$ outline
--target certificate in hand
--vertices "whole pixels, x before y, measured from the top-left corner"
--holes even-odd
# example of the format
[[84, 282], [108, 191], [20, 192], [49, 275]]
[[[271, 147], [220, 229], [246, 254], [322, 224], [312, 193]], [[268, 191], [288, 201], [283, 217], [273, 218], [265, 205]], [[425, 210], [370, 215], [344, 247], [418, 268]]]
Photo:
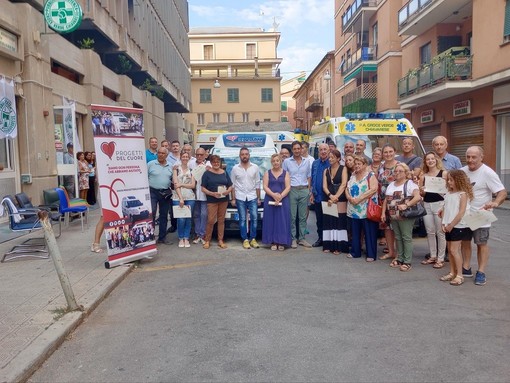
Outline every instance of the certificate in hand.
[[475, 230], [483, 226], [489, 225], [497, 220], [497, 218], [492, 211], [480, 209], [481, 210], [472, 210], [462, 218], [464, 222], [471, 230]]
[[192, 170], [192, 174], [196, 180], [200, 181], [202, 177], [206, 170], [206, 166], [204, 165], [199, 165], [194, 169]]
[[174, 205], [173, 208], [173, 214], [174, 218], [191, 218], [191, 209], [189, 205], [185, 205], [182, 207], [181, 207], [178, 205]]
[[323, 214], [325, 214], [330, 215], [334, 217], [338, 217], [338, 211], [337, 204], [335, 203], [330, 206], [328, 206], [328, 203], [323, 201], [322, 203], [321, 201]]
[[446, 181], [444, 178], [440, 177], [435, 177], [425, 176], [425, 190], [427, 193], [431, 193], [446, 194], [447, 192]]

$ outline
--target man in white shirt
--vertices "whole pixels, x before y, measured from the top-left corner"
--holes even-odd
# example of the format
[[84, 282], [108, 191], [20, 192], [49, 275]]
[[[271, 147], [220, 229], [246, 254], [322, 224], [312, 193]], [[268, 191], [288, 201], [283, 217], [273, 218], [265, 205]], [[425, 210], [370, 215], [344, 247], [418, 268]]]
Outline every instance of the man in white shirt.
[[[255, 238], [257, 230], [257, 210], [261, 203], [260, 196], [260, 186], [261, 182], [259, 168], [257, 165], [250, 162], [250, 153], [248, 148], [242, 147], [239, 154], [240, 159], [240, 163], [234, 166], [230, 175], [233, 185], [232, 198], [231, 202], [233, 206], [237, 207], [239, 215], [239, 223], [241, 235], [243, 242], [243, 248], [247, 249], [254, 248], [260, 248]], [[248, 209], [250, 222], [249, 233], [247, 231], [246, 213]]]
[[195, 150], [196, 159], [193, 174], [196, 181], [196, 199], [193, 211], [193, 215], [194, 229], [196, 237], [193, 241], [194, 244], [205, 243], [204, 239], [206, 231], [207, 215], [208, 217], [206, 196], [201, 189], [202, 176], [206, 169], [211, 166], [208, 160], [206, 162], [206, 152], [204, 148], [201, 147]]
[[[461, 168], [466, 173], [472, 184], [474, 197], [471, 203], [471, 209], [476, 210], [484, 209], [487, 210], [497, 207], [503, 203], [507, 196], [507, 192], [499, 177], [496, 172], [483, 163], [483, 149], [478, 146], [472, 146], [467, 149], [466, 154], [466, 161], [467, 165]], [[490, 223], [473, 231], [473, 239], [477, 247], [478, 270], [475, 277], [474, 285], [486, 285], [485, 269], [488, 263], [489, 253], [488, 241], [489, 237]], [[470, 265], [471, 255], [471, 241], [462, 241], [463, 269], [463, 277], [473, 277]], [[493, 194], [496, 194], [495, 200], [492, 201]]]

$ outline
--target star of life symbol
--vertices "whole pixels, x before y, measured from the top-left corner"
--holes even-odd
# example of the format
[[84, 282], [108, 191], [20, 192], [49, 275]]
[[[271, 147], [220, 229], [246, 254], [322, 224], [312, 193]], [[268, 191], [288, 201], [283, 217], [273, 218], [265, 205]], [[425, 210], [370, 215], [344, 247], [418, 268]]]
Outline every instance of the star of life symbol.
[[406, 124], [405, 124], [401, 122], [397, 125], [397, 130], [401, 133], [405, 132], [407, 129]]
[[349, 132], [353, 132], [355, 129], [355, 124], [351, 122], [349, 122], [348, 124], [347, 122], [345, 129]]
[[281, 141], [285, 140], [285, 135], [284, 134], [280, 134], [278, 137], [279, 140]]
[[44, 8], [44, 13], [45, 19], [49, 26], [51, 28], [58, 32], [65, 33], [71, 32], [78, 28], [82, 20], [82, 10], [79, 4], [74, 0], [48, 0]]
[[0, 128], [1, 132], [7, 136], [11, 134], [16, 129], [17, 123], [17, 118], [16, 114], [12, 108], [11, 101], [5, 97], [0, 100]]

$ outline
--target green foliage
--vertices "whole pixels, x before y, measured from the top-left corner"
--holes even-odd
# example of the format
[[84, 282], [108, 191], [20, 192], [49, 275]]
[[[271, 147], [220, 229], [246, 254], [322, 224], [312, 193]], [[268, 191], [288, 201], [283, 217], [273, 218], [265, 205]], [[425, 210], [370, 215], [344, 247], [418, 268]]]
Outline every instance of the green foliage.
[[132, 68], [132, 64], [130, 60], [124, 55], [121, 54], [117, 56], [119, 66], [115, 68], [115, 72], [119, 74], [125, 74], [129, 72]]
[[93, 49], [94, 43], [95, 43], [94, 39], [90, 38], [87, 37], [77, 42], [80, 44], [80, 48], [83, 49]]
[[347, 113], [376, 113], [376, 103], [377, 99], [373, 98], [370, 99], [366, 98], [362, 98], [342, 108], [342, 115], [345, 115]]
[[139, 86], [139, 89], [148, 91], [154, 96], [163, 101], [164, 94], [165, 92], [164, 88], [159, 85], [153, 80], [146, 78], [143, 84]]

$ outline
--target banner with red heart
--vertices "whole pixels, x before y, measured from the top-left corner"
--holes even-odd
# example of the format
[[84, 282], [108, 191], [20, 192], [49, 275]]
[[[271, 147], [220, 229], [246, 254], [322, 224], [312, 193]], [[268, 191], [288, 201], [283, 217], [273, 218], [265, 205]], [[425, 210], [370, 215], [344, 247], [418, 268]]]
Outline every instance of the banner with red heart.
[[103, 142], [101, 145], [101, 151], [110, 158], [111, 161], [112, 159], [112, 157], [115, 151], [115, 149], [116, 145], [114, 141], [109, 141], [111, 142]]

